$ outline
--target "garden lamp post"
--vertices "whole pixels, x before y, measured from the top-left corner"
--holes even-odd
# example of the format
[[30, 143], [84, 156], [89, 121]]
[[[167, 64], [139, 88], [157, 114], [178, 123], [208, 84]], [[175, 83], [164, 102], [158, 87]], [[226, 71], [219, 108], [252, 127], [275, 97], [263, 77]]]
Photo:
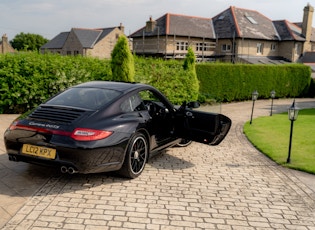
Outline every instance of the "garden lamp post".
[[252, 110], [251, 115], [250, 124], [252, 124], [252, 120], [254, 108], [255, 101], [256, 101], [258, 97], [258, 93], [256, 89], [252, 94], [252, 99], [253, 103], [252, 106]]
[[275, 97], [276, 93], [273, 89], [270, 93], [271, 99], [272, 99], [271, 103], [271, 107], [270, 116], [272, 116], [273, 110], [273, 101]]
[[289, 107], [288, 111], [288, 115], [289, 119], [291, 122], [290, 134], [289, 147], [287, 162], [288, 163], [290, 163], [291, 149], [292, 142], [293, 126], [295, 120], [297, 120], [299, 109], [299, 108], [295, 106], [295, 100], [294, 100], [291, 106], [292, 107]]

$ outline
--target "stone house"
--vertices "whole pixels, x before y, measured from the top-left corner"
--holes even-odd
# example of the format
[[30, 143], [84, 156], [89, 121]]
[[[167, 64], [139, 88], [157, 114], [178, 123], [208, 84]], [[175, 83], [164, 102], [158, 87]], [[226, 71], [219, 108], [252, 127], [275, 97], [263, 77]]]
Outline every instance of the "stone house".
[[277, 64], [289, 62], [296, 62], [307, 52], [311, 52], [315, 51], [315, 32], [312, 23], [314, 8], [308, 4], [304, 9], [304, 14], [303, 21], [298, 23], [293, 23], [286, 20], [273, 21], [260, 13], [253, 10], [239, 8], [232, 6], [212, 18], [203, 18], [171, 14], [167, 14], [163, 16], [155, 21], [151, 19], [145, 23], [147, 25], [129, 36], [133, 39], [133, 50], [135, 54], [143, 55], [162, 56], [168, 58], [183, 58], [187, 52], [187, 46], [192, 46], [197, 58], [204, 60], [221, 60], [234, 62], [257, 63], [270, 63]]
[[312, 26], [312, 21], [314, 8], [308, 4], [304, 9], [304, 17], [302, 23], [292, 23], [286, 20], [273, 21], [256, 11], [232, 7], [212, 18], [216, 34], [217, 44], [216, 53], [223, 56], [233, 61], [237, 61], [253, 63], [270, 63], [297, 62], [304, 52], [315, 51], [315, 32]]
[[0, 54], [10, 53], [14, 53], [15, 51], [15, 50], [8, 41], [8, 38], [6, 34], [5, 33], [2, 37], [2, 40], [0, 42]]
[[198, 59], [206, 59], [215, 56], [215, 34], [213, 28], [211, 19], [174, 14], [167, 13], [158, 19], [153, 21], [151, 17], [146, 23], [146, 26], [133, 33], [129, 37], [133, 39], [133, 52], [140, 55], [151, 56], [157, 56], [167, 58], [178, 58], [176, 59], [184, 58], [190, 45], [192, 48]]
[[42, 53], [46, 52], [57, 53], [64, 55], [78, 55], [95, 57], [102, 58], [111, 58], [111, 53], [120, 35], [124, 35], [124, 27], [121, 25], [117, 27], [94, 29], [72, 28], [70, 32], [63, 32], [59, 34], [47, 43], [43, 45], [40, 49]]

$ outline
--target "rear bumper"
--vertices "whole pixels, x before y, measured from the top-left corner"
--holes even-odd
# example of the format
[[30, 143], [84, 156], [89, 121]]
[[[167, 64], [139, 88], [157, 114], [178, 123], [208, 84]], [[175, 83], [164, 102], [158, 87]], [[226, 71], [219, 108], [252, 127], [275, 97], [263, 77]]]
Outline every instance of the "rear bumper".
[[[95, 173], [119, 170], [123, 164], [125, 152], [125, 149], [128, 143], [128, 134], [116, 132], [115, 134], [105, 139], [94, 141], [76, 141], [67, 136], [46, 134], [25, 130], [20, 130], [8, 130], [5, 132], [4, 139], [6, 150], [10, 160], [15, 161], [20, 161], [40, 165], [58, 167], [64, 172], [73, 172], [86, 174], [89, 173]], [[42, 157], [25, 154], [22, 153], [22, 148], [23, 144], [30, 144], [35, 146], [52, 148], [56, 150], [56, 155], [54, 159], [50, 159]]]
[[29, 163], [34, 164], [56, 167], [60, 168], [61, 172], [65, 173], [67, 172], [71, 174], [74, 173], [83, 173], [81, 174], [115, 171], [120, 169], [122, 165], [124, 160], [125, 150], [124, 145], [115, 146], [93, 149], [71, 149], [69, 148], [57, 149], [57, 154], [55, 159], [49, 159], [23, 154], [19, 151], [7, 149], [7, 153], [10, 161], [20, 161]]

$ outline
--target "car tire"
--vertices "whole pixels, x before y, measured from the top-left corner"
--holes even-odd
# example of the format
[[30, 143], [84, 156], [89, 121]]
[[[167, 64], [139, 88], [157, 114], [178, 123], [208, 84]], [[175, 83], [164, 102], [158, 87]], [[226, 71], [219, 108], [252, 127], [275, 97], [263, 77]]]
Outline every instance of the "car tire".
[[147, 163], [148, 153], [149, 149], [148, 144], [146, 137], [142, 134], [141, 133], [138, 133], [134, 134], [129, 143], [127, 147], [125, 158], [121, 169], [119, 172], [122, 176], [133, 179], [137, 177], [141, 174], [145, 167], [146, 161]]
[[175, 146], [180, 147], [185, 147], [191, 144], [192, 142], [192, 141], [187, 139], [183, 139]]

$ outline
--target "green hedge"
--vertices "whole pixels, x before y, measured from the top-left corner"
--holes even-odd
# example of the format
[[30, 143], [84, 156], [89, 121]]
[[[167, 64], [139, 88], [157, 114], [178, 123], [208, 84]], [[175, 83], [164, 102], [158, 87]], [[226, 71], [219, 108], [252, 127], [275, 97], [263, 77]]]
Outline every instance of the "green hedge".
[[[92, 80], [113, 80], [110, 65], [110, 60], [103, 60], [78, 56], [64, 56], [49, 54], [40, 54], [32, 52], [0, 55], [0, 113], [22, 113], [38, 105], [56, 93], [72, 85]], [[269, 98], [270, 91], [274, 89], [277, 93], [277, 97], [294, 97], [305, 96], [308, 92], [312, 92], [307, 96], [314, 96], [315, 83], [310, 84], [310, 68], [306, 66], [297, 64], [276, 66], [266, 65], [240, 65], [218, 64], [196, 64], [196, 70], [200, 85], [199, 98], [201, 102], [210, 101], [237, 101], [250, 99], [252, 91], [258, 90], [260, 98]], [[135, 57], [135, 81], [153, 85], [165, 94], [174, 104], [180, 104], [184, 101], [198, 100], [198, 86], [196, 82], [195, 75], [183, 68], [184, 61], [167, 60]]]
[[77, 56], [76, 57], [47, 54], [44, 55], [32, 52], [23, 53], [0, 55], [0, 113], [22, 113], [36, 106], [54, 94], [72, 85], [91, 80], [111, 80], [110, 63], [107, 61]]
[[200, 64], [196, 66], [197, 75], [200, 82], [200, 96], [201, 100], [205, 100], [213, 98], [218, 101], [227, 102], [245, 100], [251, 99], [251, 93], [256, 89], [259, 93], [259, 98], [270, 98], [270, 91], [275, 90], [277, 98], [290, 97], [300, 97], [308, 94], [311, 81], [311, 71], [310, 67], [300, 64], [274, 65], [261, 65], [239, 64], [215, 64]]
[[140, 82], [142, 83], [149, 84], [157, 88], [164, 94], [165, 94], [170, 101], [175, 104], [180, 104], [185, 101], [193, 101], [198, 100], [198, 94], [199, 90], [198, 79], [189, 71], [185, 71], [183, 67], [184, 62], [180, 61], [171, 60], [167, 60], [150, 58], [141, 58], [137, 57], [139, 58], [135, 58], [135, 67], [136, 73], [135, 78], [136, 82]]
[[[93, 80], [113, 80], [110, 63], [110, 60], [103, 60], [78, 56], [63, 56], [51, 54], [41, 54], [34, 52], [26, 52], [24, 53], [0, 55], [0, 113], [22, 113], [35, 107], [53, 95], [62, 90], [73, 85]], [[155, 59], [135, 58], [135, 66], [136, 72], [135, 81], [150, 84], [156, 87], [160, 90], [175, 104], [180, 104], [184, 101], [198, 100], [198, 79], [191, 77], [189, 72], [185, 71], [182, 66], [184, 62], [172, 61], [167, 61], [160, 59]]]

